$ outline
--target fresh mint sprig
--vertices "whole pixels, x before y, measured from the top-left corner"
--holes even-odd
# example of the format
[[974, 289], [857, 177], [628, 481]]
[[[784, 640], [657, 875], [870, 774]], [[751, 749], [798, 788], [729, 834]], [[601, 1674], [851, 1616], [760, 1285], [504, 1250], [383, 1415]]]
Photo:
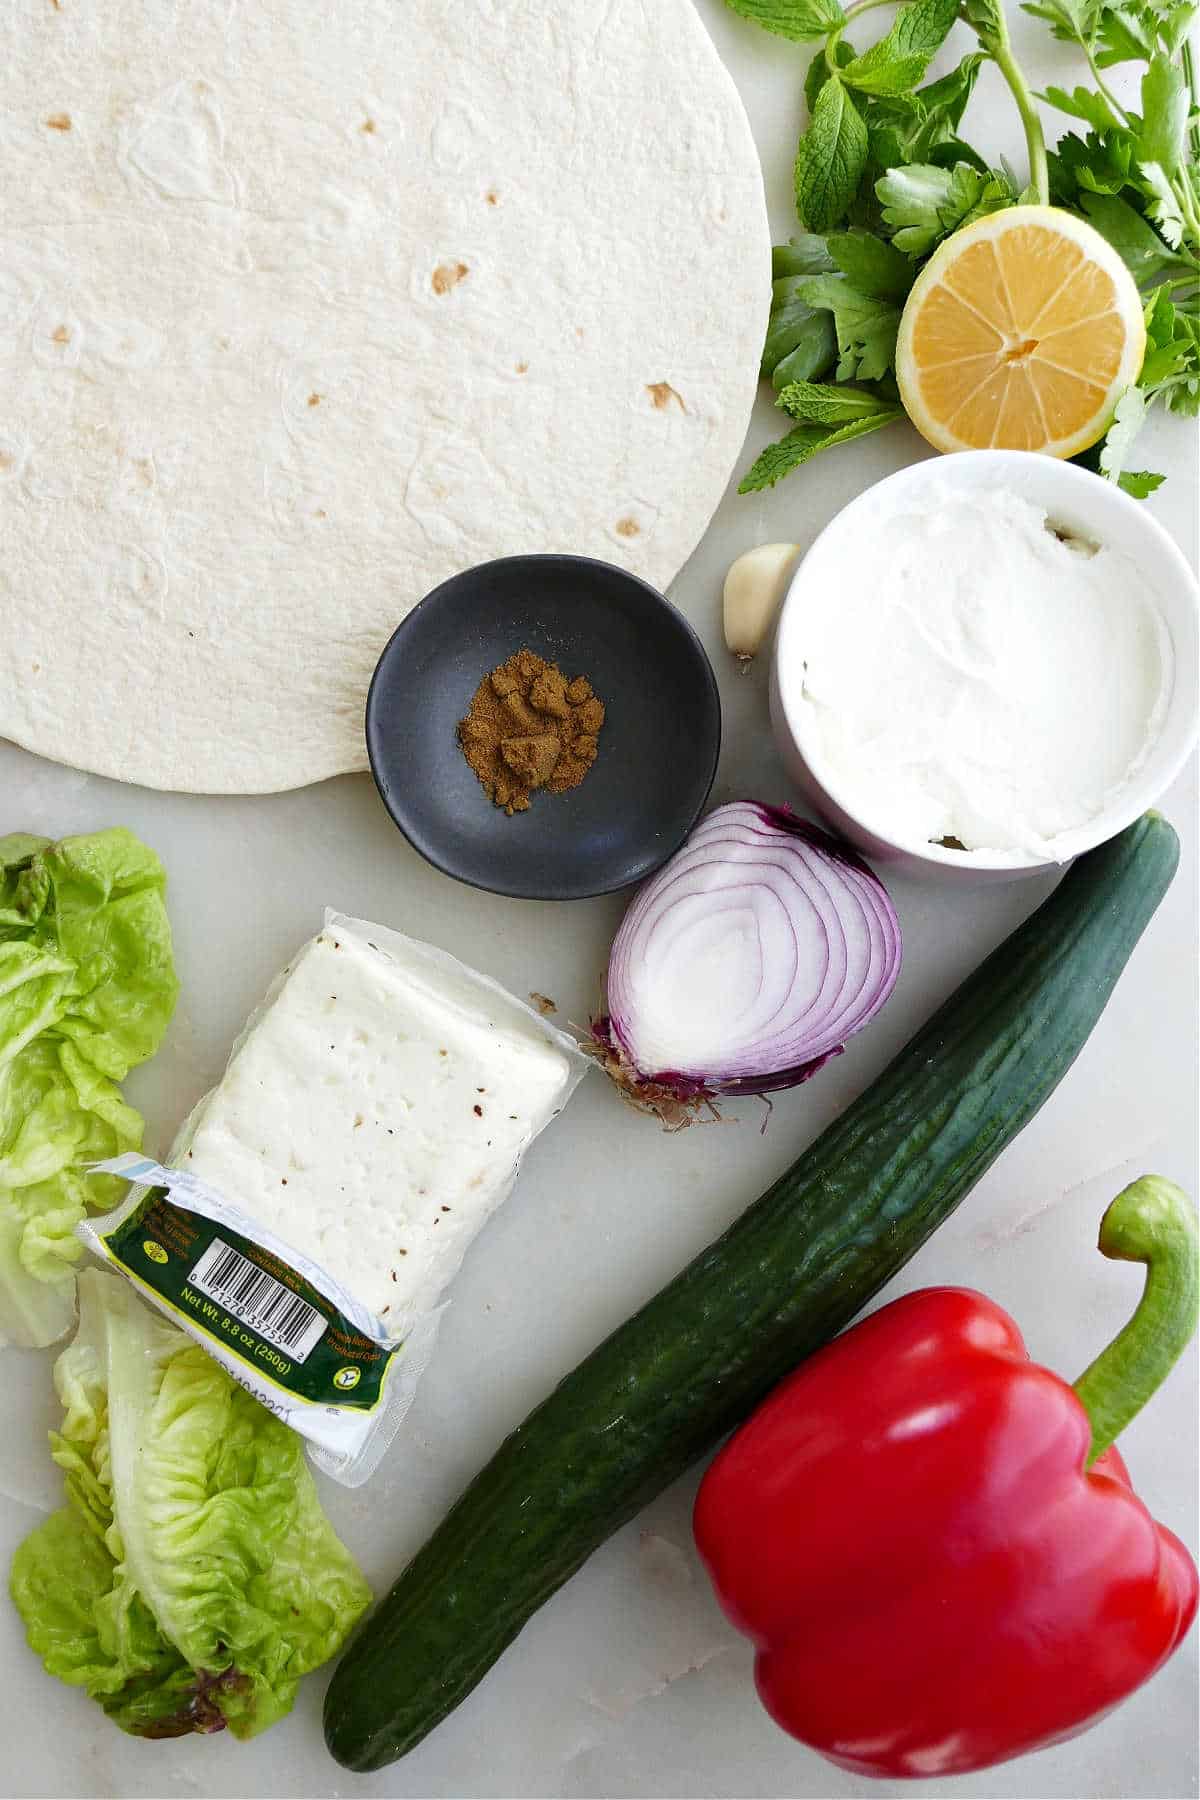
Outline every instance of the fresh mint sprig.
[[781, 440], [766, 447], [741, 483], [739, 492], [748, 493], [769, 487], [820, 452], [841, 443], [850, 442], [879, 429], [904, 415], [898, 400], [877, 391], [833, 385], [797, 381], [784, 386], [776, 402], [798, 422]]

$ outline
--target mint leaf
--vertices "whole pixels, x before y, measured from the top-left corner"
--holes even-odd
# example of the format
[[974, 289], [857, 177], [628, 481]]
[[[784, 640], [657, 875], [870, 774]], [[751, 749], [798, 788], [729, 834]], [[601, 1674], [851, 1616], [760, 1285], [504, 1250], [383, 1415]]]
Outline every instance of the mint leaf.
[[726, 4], [737, 14], [773, 33], [797, 42], [819, 40], [844, 21], [844, 14], [838, 0], [726, 0]]
[[1162, 485], [1165, 479], [1164, 475], [1148, 471], [1125, 471], [1118, 476], [1118, 484], [1122, 490], [1136, 499], [1145, 499]]
[[883, 207], [883, 222], [891, 230], [893, 245], [911, 257], [921, 257], [962, 224], [1013, 203], [1015, 192], [1009, 179], [996, 171], [983, 174], [966, 164], [959, 163], [949, 170], [927, 163], [891, 170], [876, 183], [876, 192]]
[[784, 386], [779, 393], [777, 403], [800, 423], [843, 424], [882, 413], [893, 415], [902, 410], [896, 402], [885, 399], [874, 393], [848, 386], [797, 381]]
[[839, 269], [860, 292], [883, 300], [902, 301], [913, 284], [915, 272], [909, 259], [885, 240], [860, 230], [831, 233], [827, 240], [829, 253]]
[[815, 424], [798, 425], [782, 439], [766, 448], [740, 483], [738, 493], [745, 494], [774, 486], [778, 480], [819, 453], [840, 443], [852, 441], [884, 426], [903, 415], [898, 406], [894, 411], [876, 413], [838, 427]]
[[868, 94], [893, 95], [907, 92], [921, 79], [929, 62], [948, 34], [958, 15], [958, 0], [908, 0], [887, 35], [864, 54], [846, 65], [841, 75], [847, 84]]
[[1189, 109], [1188, 83], [1183, 68], [1161, 55], [1155, 55], [1141, 82], [1141, 116], [1136, 152], [1139, 162], [1159, 165], [1168, 179], [1177, 172], [1184, 152], [1184, 141]]
[[980, 66], [985, 59], [981, 53], [973, 52], [964, 57], [957, 67], [946, 75], [920, 89], [915, 97], [925, 107], [927, 118], [941, 117], [950, 127], [957, 128], [972, 93]]
[[910, 0], [899, 13], [884, 43], [892, 41], [898, 55], [920, 54], [928, 60], [941, 46], [958, 16], [958, 0]]
[[838, 381], [880, 379], [892, 366], [900, 314], [898, 307], [869, 294], [864, 294], [842, 276], [825, 275], [811, 278], [803, 284], [802, 291], [806, 303], [817, 308], [827, 308], [833, 315], [839, 350]]
[[840, 71], [844, 80], [855, 89], [870, 95], [894, 96], [908, 93], [921, 79], [927, 66], [927, 59], [917, 55], [898, 58], [881, 55], [885, 45], [881, 42], [862, 56], [857, 58]]
[[1120, 130], [1120, 123], [1104, 96], [1091, 90], [1078, 86], [1069, 94], [1061, 87], [1051, 86], [1036, 96], [1063, 113], [1086, 122], [1098, 131]]
[[[819, 90], [830, 75], [831, 67], [828, 58], [828, 46], [817, 52], [812, 59], [805, 77], [804, 90], [806, 106], [811, 116]], [[838, 70], [855, 59], [855, 52], [849, 43], [840, 37], [835, 44], [834, 62]]]
[[871, 159], [877, 172], [912, 163], [969, 161], [983, 169], [985, 165], [975, 152], [957, 141], [956, 132], [984, 58], [978, 51], [965, 57], [955, 70], [909, 94], [873, 97], [867, 115]]
[[867, 162], [868, 140], [866, 125], [837, 75], [831, 75], [818, 94], [809, 129], [800, 142], [795, 165], [795, 189], [797, 209], [801, 220], [811, 232], [824, 233], [840, 222], [845, 216], [857, 192]]

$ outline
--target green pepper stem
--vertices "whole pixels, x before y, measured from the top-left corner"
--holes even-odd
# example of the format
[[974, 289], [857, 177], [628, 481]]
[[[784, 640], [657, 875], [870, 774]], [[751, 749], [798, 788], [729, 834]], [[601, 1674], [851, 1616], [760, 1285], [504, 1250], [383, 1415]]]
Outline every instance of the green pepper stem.
[[1200, 1309], [1200, 1267], [1196, 1210], [1179, 1186], [1161, 1177], [1147, 1174], [1125, 1188], [1110, 1204], [1100, 1224], [1099, 1249], [1108, 1258], [1146, 1264], [1146, 1280], [1142, 1297], [1131, 1319], [1073, 1385], [1090, 1419], [1092, 1431], [1088, 1467], [1111, 1445], [1157, 1389], [1192, 1338]]

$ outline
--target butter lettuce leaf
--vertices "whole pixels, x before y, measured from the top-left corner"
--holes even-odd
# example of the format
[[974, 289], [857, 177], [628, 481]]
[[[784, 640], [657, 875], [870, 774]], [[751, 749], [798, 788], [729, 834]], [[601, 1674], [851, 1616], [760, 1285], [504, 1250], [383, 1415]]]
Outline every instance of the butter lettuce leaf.
[[79, 1279], [80, 1318], [77, 1336], [57, 1361], [54, 1380], [65, 1411], [62, 1431], [52, 1437], [53, 1455], [64, 1471], [67, 1504], [31, 1532], [14, 1556], [10, 1587], [31, 1644], [51, 1674], [88, 1692], [123, 1730], [155, 1738], [230, 1728], [238, 1738], [254, 1736], [290, 1711], [299, 1679], [337, 1652], [371, 1597], [364, 1579], [322, 1512], [300, 1439], [243, 1390], [189, 1338], [144, 1307], [130, 1286], [108, 1271], [88, 1270]]
[[123, 1186], [111, 1177], [88, 1175], [87, 1165], [141, 1146], [142, 1119], [123, 1099], [117, 1083], [158, 1048], [174, 1007], [177, 988], [164, 896], [165, 876], [157, 856], [127, 830], [115, 829], [54, 842], [24, 833], [0, 837], [0, 1341], [42, 1347], [66, 1334], [74, 1316], [74, 1266], [82, 1253], [73, 1230], [88, 1208], [115, 1205]]

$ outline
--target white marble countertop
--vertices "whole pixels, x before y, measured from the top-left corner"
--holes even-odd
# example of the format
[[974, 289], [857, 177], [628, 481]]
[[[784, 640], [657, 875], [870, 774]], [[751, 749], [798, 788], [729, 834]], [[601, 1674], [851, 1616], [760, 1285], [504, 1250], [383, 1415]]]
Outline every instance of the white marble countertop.
[[[771, 1725], [752, 1693], [750, 1650], [721, 1619], [690, 1544], [691, 1475], [610, 1540], [535, 1619], [472, 1697], [406, 1760], [372, 1777], [349, 1776], [326, 1757], [319, 1728], [323, 1676], [305, 1683], [293, 1717], [248, 1746], [227, 1737], [149, 1743], [122, 1737], [91, 1702], [49, 1680], [24, 1645], [13, 1609], [0, 1603], [0, 1793], [6, 1796], [764, 1796], [914, 1795], [918, 1789], [856, 1780], [811, 1755]], [[517, 1194], [470, 1253], [414, 1412], [381, 1473], [358, 1493], [322, 1484], [330, 1515], [382, 1591], [494, 1447], [558, 1377], [730, 1221], [875, 1074], [921, 1019], [1053, 885], [1041, 879], [977, 893], [891, 882], [907, 942], [901, 983], [882, 1017], [810, 1085], [778, 1099], [765, 1135], [756, 1104], [730, 1109], [739, 1122], [664, 1137], [594, 1075], [529, 1156]], [[594, 1006], [620, 898], [556, 906], [491, 899], [438, 876], [394, 832], [365, 776], [265, 800], [166, 796], [81, 776], [0, 744], [0, 827], [60, 834], [125, 822], [166, 860], [183, 996], [164, 1051], [128, 1083], [159, 1152], [196, 1096], [218, 1075], [232, 1037], [278, 967], [332, 905], [436, 941], [523, 994], [536, 987], [578, 1021]], [[1194, 762], [1164, 803], [1183, 840], [1183, 864], [1090, 1043], [1049, 1104], [887, 1292], [943, 1281], [979, 1285], [1017, 1316], [1034, 1356], [1073, 1378], [1131, 1311], [1140, 1278], [1093, 1250], [1103, 1206], [1133, 1175], [1153, 1169], [1198, 1192], [1195, 1046], [1196, 794]], [[714, 797], [790, 798], [768, 740], [763, 671], [739, 680], [721, 653], [718, 594], [726, 562], [755, 541], [810, 538], [843, 502], [923, 449], [906, 425], [829, 455], [763, 498], [728, 498], [672, 592], [703, 634], [721, 676], [727, 735]], [[938, 1784], [938, 1796], [1192, 1796], [1197, 1789], [1196, 1632], [1159, 1678], [1084, 1738], [990, 1772]], [[746, 98], [763, 157], [777, 236], [795, 229], [788, 191], [805, 53], [742, 24], [716, 0], [697, 1]], [[6, 1352], [0, 1398], [0, 1560], [58, 1496], [59, 1476], [43, 1446], [53, 1416], [49, 1354]], [[1197, 1549], [1196, 1358], [1193, 1351], [1122, 1441], [1138, 1488], [1154, 1513]], [[1174, 472], [1150, 506], [1195, 559], [1196, 432], [1185, 422], [1152, 424], [1145, 461]], [[968, 123], [971, 140], [1018, 159], [1020, 138], [998, 82], [985, 67]], [[1014, 11], [1014, 29], [1038, 83], [1079, 79], [1066, 49]], [[765, 401], [752, 428], [754, 448], [780, 429]]]

